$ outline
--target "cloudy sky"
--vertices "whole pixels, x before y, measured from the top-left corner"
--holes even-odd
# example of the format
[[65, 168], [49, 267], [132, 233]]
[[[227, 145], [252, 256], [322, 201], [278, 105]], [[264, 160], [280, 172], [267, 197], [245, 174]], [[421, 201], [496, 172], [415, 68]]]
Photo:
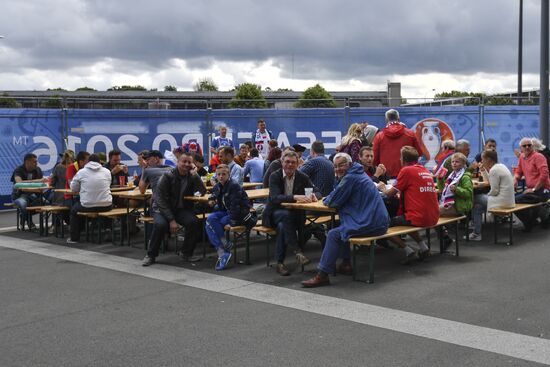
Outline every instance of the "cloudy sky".
[[[59, 87], [70, 89], [86, 86], [104, 90], [114, 85], [141, 85], [162, 90], [165, 85], [174, 85], [180, 90], [191, 90], [199, 79], [209, 77], [224, 91], [242, 82], [254, 82], [264, 87], [302, 90], [318, 82], [329, 90], [384, 90], [388, 81], [402, 82], [402, 96], [409, 98], [430, 96], [437, 92], [455, 89], [487, 92], [514, 91], [517, 87], [517, 38], [519, 0], [394, 0], [288, 1], [216, 0], [192, 1], [96, 0], [3, 0], [0, 17], [0, 63], [0, 90], [40, 90]], [[540, 0], [524, 0], [524, 89], [538, 89], [540, 13]]]

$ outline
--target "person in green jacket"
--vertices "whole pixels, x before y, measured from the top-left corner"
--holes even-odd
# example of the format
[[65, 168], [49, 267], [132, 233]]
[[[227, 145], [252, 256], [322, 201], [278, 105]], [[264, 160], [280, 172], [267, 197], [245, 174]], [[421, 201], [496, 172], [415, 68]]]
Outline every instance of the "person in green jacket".
[[438, 187], [441, 191], [440, 206], [440, 216], [455, 216], [469, 213], [473, 206], [473, 186], [470, 172], [466, 171], [468, 163], [465, 155], [461, 153], [456, 153], [451, 156], [451, 161], [452, 173], [445, 179], [438, 179]]

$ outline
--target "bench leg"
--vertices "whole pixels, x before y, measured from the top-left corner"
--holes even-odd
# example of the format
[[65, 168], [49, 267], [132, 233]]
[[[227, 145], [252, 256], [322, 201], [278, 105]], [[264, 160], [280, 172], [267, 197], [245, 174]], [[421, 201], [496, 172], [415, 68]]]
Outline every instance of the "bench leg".
[[[459, 257], [459, 222], [457, 221], [455, 221], [455, 256]], [[467, 234], [467, 231], [466, 232]]]
[[430, 229], [428, 228], [425, 233], [426, 233], [427, 243], [429, 249], [431, 250], [431, 242]]
[[352, 280], [355, 281], [357, 280], [357, 267], [356, 265], [357, 247], [356, 245], [352, 245], [351, 253], [352, 261]]
[[509, 219], [509, 243], [506, 245], [511, 246], [513, 243], [513, 214], [510, 214]]
[[266, 243], [266, 266], [269, 267], [270, 267], [270, 249], [269, 242], [270, 238], [269, 235], [267, 235], [265, 243]]
[[245, 257], [245, 264], [247, 265], [251, 265], [250, 256], [250, 232], [248, 229], [245, 234], [246, 238], [246, 242]]
[[498, 217], [495, 215], [493, 215], [493, 219], [494, 237], [494, 244], [497, 244], [498, 242], [498, 237], [497, 239], [498, 234], [497, 229], [498, 229], [497, 227]]
[[370, 246], [369, 247], [369, 258], [368, 262], [369, 266], [369, 279], [367, 283], [371, 284], [374, 283], [374, 263], [375, 249], [375, 245], [371, 242]]

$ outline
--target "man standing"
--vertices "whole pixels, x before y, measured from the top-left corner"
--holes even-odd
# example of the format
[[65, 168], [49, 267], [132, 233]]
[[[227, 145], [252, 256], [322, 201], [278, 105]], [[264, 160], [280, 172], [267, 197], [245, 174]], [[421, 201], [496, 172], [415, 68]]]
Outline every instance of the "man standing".
[[[17, 167], [14, 171], [11, 177], [11, 182], [15, 184], [23, 182], [43, 182], [43, 174], [37, 162], [37, 155], [29, 153], [24, 156], [23, 165]], [[28, 216], [27, 211], [27, 206], [39, 199], [36, 194], [28, 194], [14, 188], [12, 192], [12, 199], [15, 205], [19, 208], [21, 225], [24, 226]], [[29, 218], [28, 226], [30, 229], [36, 226], [32, 223], [32, 218]]]
[[89, 156], [89, 162], [76, 173], [70, 185], [71, 191], [80, 193], [80, 201], [75, 203], [71, 209], [70, 218], [70, 237], [67, 241], [68, 245], [78, 243], [80, 236], [80, 221], [78, 217], [78, 212], [104, 212], [112, 209], [112, 197], [110, 189], [111, 183], [111, 174], [108, 169], [101, 166], [99, 157], [96, 153]]
[[265, 160], [267, 158], [269, 143], [270, 140], [275, 138], [272, 132], [266, 129], [266, 125], [265, 120], [261, 119], [257, 123], [257, 129], [253, 136], [253, 144], [259, 152], [261, 157]]
[[[111, 186], [117, 186], [121, 184], [122, 181], [125, 185], [128, 179], [128, 166], [121, 164], [121, 152], [115, 149], [108, 152], [108, 157], [109, 161], [103, 166], [111, 171], [112, 179]], [[123, 177], [123, 179], [120, 178]]]
[[390, 109], [385, 113], [386, 127], [379, 133], [375, 137], [373, 142], [374, 162], [376, 166], [382, 163], [385, 167], [388, 175], [391, 179], [397, 176], [401, 167], [399, 158], [400, 156], [400, 151], [403, 146], [411, 146], [421, 153], [421, 149], [413, 131], [407, 128], [403, 123], [399, 121], [399, 115], [398, 111], [394, 109]]
[[220, 126], [219, 129], [220, 135], [214, 138], [213, 139], [211, 144], [210, 151], [213, 155], [216, 154], [219, 149], [220, 148], [224, 146], [233, 146], [233, 144], [232, 139], [228, 138], [227, 135], [227, 127], [223, 126]]
[[334, 189], [335, 181], [334, 171], [332, 162], [327, 159], [324, 154], [324, 145], [322, 141], [316, 141], [312, 143], [310, 151], [311, 151], [310, 158], [300, 167], [300, 171], [307, 175], [318, 189], [323, 197], [327, 196]]
[[[530, 138], [523, 138], [520, 142], [521, 154], [519, 158], [517, 168], [514, 175], [514, 187], [516, 187], [519, 180], [524, 176], [526, 189], [521, 194], [517, 194], [515, 198], [515, 203], [535, 203], [547, 201], [550, 196], [550, 183], [548, 163], [544, 155], [534, 150], [532, 142]], [[536, 223], [537, 217], [541, 214], [545, 217], [545, 208], [544, 213], [540, 213], [538, 208], [520, 211], [515, 213], [524, 225], [524, 231], [529, 232]]]
[[[303, 249], [298, 246], [298, 238], [297, 233], [300, 223], [304, 218], [296, 211], [283, 208], [281, 204], [287, 202], [301, 202], [306, 203], [315, 201], [322, 196], [314, 186], [308, 176], [297, 170], [298, 164], [298, 156], [296, 152], [287, 150], [282, 158], [282, 168], [272, 173], [269, 179], [269, 196], [268, 201], [263, 213], [262, 224], [267, 227], [274, 227], [277, 229], [276, 250], [276, 259], [277, 261], [276, 272], [282, 276], [288, 276], [290, 273], [284, 262], [286, 254], [286, 248], [290, 246], [296, 249], [295, 253], [297, 261], [303, 265], [307, 264], [311, 261], [303, 254]], [[314, 193], [310, 196], [305, 196], [305, 188], [312, 188]]]
[[235, 153], [233, 147], [225, 146], [220, 149], [219, 153], [219, 157], [221, 162], [229, 167], [230, 171], [230, 178], [242, 186], [244, 178], [243, 172], [243, 168], [234, 162], [234, 155]]
[[186, 230], [185, 240], [183, 244], [182, 259], [192, 262], [201, 259], [193, 256], [194, 249], [201, 236], [200, 223], [193, 211], [193, 202], [185, 201], [183, 196], [192, 196], [196, 193], [204, 196], [206, 189], [199, 175], [191, 173], [193, 166], [192, 154], [183, 152], [178, 160], [177, 166], [161, 176], [153, 195], [153, 204], [152, 211], [154, 219], [154, 229], [150, 239], [147, 254], [143, 260], [142, 265], [147, 266], [154, 264], [158, 255], [161, 241], [168, 231], [173, 234], [177, 233], [182, 225]]
[[[376, 236], [386, 233], [389, 223], [389, 217], [381, 197], [376, 187], [371, 180], [364, 172], [363, 167], [357, 163], [352, 163], [352, 158], [346, 153], [337, 153], [334, 159], [334, 170], [341, 179], [337, 186], [324, 201], [325, 205], [338, 209], [341, 225], [330, 230], [321, 258], [318, 268], [318, 273], [312, 278], [301, 283], [305, 287], [316, 287], [330, 284], [329, 275], [335, 271], [343, 274], [351, 274], [352, 270], [350, 262], [350, 251], [349, 238], [353, 236]], [[336, 269], [336, 262], [339, 256], [343, 258], [342, 262]]]
[[264, 167], [264, 161], [260, 156], [259, 158], [259, 153], [257, 149], [253, 148], [250, 153], [251, 159], [245, 163], [244, 172], [243, 174], [245, 178], [250, 174], [250, 182], [261, 183], [263, 179]]

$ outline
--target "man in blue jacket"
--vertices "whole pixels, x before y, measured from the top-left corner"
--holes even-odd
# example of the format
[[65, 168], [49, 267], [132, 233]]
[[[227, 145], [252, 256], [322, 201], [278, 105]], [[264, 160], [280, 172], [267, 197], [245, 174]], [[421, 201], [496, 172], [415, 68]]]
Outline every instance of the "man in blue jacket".
[[337, 153], [334, 158], [334, 168], [336, 175], [340, 180], [337, 186], [324, 200], [324, 204], [338, 210], [341, 225], [329, 231], [327, 240], [318, 267], [318, 273], [312, 278], [301, 283], [305, 287], [316, 287], [330, 284], [328, 273], [333, 273], [336, 265], [336, 261], [339, 255], [344, 259], [337, 268], [337, 272], [344, 274], [351, 274], [349, 238], [353, 236], [374, 236], [386, 233], [390, 221], [388, 213], [376, 186], [364, 171], [363, 167], [358, 163], [352, 163], [352, 159], [347, 153]]

